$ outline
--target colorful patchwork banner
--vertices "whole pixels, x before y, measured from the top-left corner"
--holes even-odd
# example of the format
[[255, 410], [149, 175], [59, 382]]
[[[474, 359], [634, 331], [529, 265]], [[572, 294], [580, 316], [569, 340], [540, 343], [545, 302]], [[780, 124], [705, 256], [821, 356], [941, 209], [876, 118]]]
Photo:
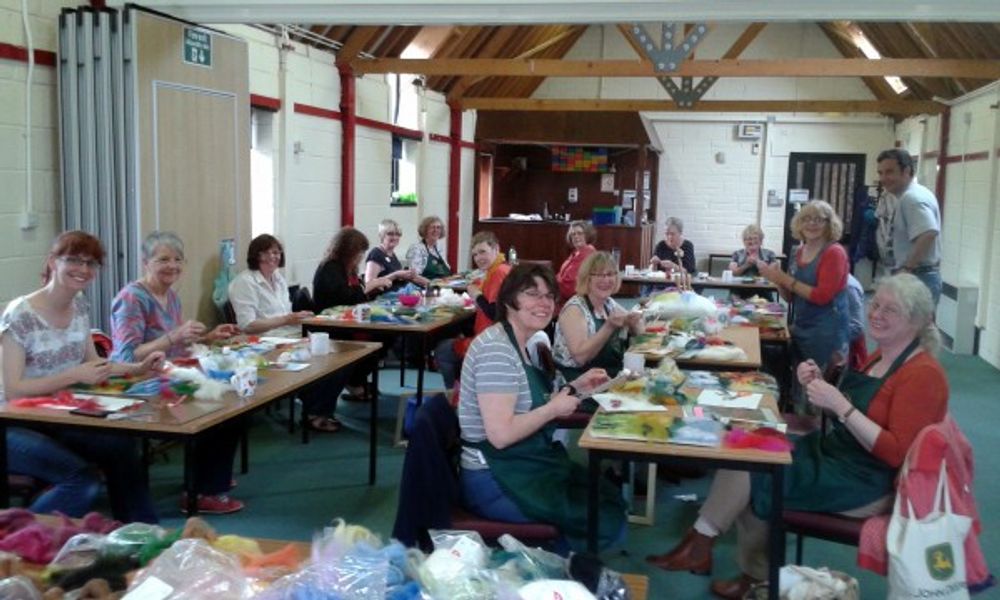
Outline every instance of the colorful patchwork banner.
[[552, 153], [552, 171], [571, 172], [586, 172], [603, 173], [608, 172], [608, 148], [571, 146], [554, 146], [550, 149]]

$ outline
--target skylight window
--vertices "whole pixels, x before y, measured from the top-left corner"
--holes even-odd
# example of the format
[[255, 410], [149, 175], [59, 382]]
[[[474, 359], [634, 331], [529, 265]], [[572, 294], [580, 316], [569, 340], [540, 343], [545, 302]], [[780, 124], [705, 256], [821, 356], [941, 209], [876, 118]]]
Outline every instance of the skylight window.
[[[860, 28], [852, 24], [849, 28], [851, 39], [854, 44], [868, 59], [877, 60], [883, 58], [879, 52]], [[884, 78], [888, 84], [892, 87], [896, 94], [902, 94], [909, 89], [903, 82], [900, 77], [894, 76], [885, 76]]]

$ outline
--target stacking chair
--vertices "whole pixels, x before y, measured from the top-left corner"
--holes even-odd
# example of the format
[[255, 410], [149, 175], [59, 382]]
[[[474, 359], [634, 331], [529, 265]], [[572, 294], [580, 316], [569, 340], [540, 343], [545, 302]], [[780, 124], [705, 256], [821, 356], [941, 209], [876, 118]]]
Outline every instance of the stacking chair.
[[473, 515], [461, 508], [458, 474], [458, 457], [461, 446], [457, 415], [442, 393], [425, 400], [417, 412], [412, 427], [402, 472], [398, 507], [392, 536], [407, 546], [418, 545], [426, 549], [431, 546], [427, 529], [460, 529], [478, 532], [487, 543], [494, 544], [501, 535], [507, 533], [528, 544], [548, 544], [559, 537], [559, 532], [554, 526], [542, 523], [529, 523], [525, 524], [496, 521]]

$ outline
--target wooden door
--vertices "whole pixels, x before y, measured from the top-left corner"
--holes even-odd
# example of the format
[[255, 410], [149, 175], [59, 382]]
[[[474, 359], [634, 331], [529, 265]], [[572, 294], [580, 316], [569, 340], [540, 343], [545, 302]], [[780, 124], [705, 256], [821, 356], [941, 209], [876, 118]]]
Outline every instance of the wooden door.
[[[809, 200], [823, 200], [829, 202], [844, 224], [844, 236], [840, 241], [846, 248], [850, 241], [848, 237], [853, 213], [853, 200], [854, 190], [865, 182], [865, 154], [799, 153], [792, 152], [789, 158], [786, 198], [790, 189], [809, 189]], [[796, 204], [787, 201], [786, 206], [783, 251], [783, 255], [791, 257], [793, 248], [798, 242], [792, 237], [790, 223], [798, 208]]]
[[[186, 318], [194, 318], [214, 324], [218, 316], [211, 300], [213, 282], [219, 270], [219, 246], [221, 239], [234, 238], [239, 264], [250, 241], [250, 114], [247, 47], [245, 41], [156, 14], [133, 9], [136, 53], [139, 165], [137, 192], [139, 208], [139, 240], [154, 229], [175, 231], [185, 243], [186, 269], [178, 288]], [[192, 63], [184, 58], [191, 45], [184, 40], [193, 30], [211, 39], [207, 62]]]

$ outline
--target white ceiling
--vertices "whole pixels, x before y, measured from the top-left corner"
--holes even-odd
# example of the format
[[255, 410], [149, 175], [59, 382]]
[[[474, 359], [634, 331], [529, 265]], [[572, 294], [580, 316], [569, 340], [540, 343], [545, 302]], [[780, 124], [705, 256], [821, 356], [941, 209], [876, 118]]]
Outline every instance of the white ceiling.
[[[271, 0], [144, 0], [142, 6], [200, 23], [277, 23], [375, 25], [490, 24], [568, 24], [646, 22], [671, 22], [826, 21], [836, 20], [933, 22], [937, 21], [1000, 22], [1000, 0], [915, 0], [909, 1], [861, 0], [628, 0], [438, 0], [430, 2], [411, 0], [290, 0], [286, 2]], [[108, 6], [121, 7], [127, 0], [108, 0]]]

